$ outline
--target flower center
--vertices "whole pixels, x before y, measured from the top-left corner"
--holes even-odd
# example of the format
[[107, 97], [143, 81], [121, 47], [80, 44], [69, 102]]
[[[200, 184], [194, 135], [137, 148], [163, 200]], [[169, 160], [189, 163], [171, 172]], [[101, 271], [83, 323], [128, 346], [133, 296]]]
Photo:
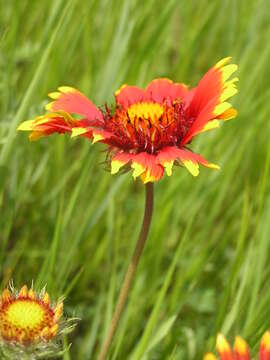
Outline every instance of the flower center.
[[43, 307], [39, 303], [32, 300], [18, 300], [12, 303], [11, 303], [6, 312], [7, 319], [12, 326], [18, 327], [23, 329], [26, 328], [32, 329], [41, 324], [44, 320], [45, 316], [45, 312]]
[[166, 146], [177, 146], [192, 124], [193, 124], [194, 118], [186, 114], [185, 104], [179, 99], [176, 100], [169, 104], [166, 100], [162, 103], [146, 102], [137, 103], [130, 106], [126, 109], [121, 106], [117, 107], [114, 114], [110, 113], [110, 109], [106, 109], [105, 122], [102, 128], [114, 135], [110, 138], [109, 144], [113, 147], [120, 148], [126, 151], [138, 152], [143, 151], [153, 154], [157, 152], [162, 148]]
[[163, 107], [160, 104], [151, 102], [142, 102], [140, 103], [134, 104], [129, 107], [127, 111], [128, 113], [129, 118], [132, 124], [134, 124], [136, 120], [137, 119], [148, 120], [153, 124], [157, 124], [158, 120], [162, 115], [164, 111]]

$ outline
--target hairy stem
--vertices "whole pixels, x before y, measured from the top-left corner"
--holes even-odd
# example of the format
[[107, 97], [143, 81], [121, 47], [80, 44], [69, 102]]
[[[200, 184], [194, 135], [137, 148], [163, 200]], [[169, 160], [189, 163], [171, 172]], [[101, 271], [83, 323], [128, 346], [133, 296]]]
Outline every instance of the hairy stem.
[[133, 279], [141, 256], [145, 245], [149, 230], [151, 222], [153, 209], [154, 199], [154, 187], [153, 183], [148, 183], [145, 187], [145, 205], [144, 216], [142, 225], [140, 233], [132, 256], [124, 279], [118, 299], [112, 319], [104, 342], [97, 360], [105, 360], [108, 354], [110, 347], [118, 326], [120, 318], [126, 304], [130, 290]]

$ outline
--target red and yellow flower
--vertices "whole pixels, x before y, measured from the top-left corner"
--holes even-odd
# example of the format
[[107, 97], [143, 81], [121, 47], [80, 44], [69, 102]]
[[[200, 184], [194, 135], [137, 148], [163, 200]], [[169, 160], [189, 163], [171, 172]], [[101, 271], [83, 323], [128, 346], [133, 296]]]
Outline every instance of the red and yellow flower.
[[[251, 360], [251, 358], [247, 343], [240, 336], [236, 336], [233, 348], [232, 350], [226, 338], [222, 334], [218, 334], [217, 339], [216, 346], [221, 360]], [[261, 340], [258, 357], [258, 360], [270, 360], [270, 331], [266, 331]], [[204, 358], [204, 360], [217, 360], [216, 356], [212, 353], [207, 353]]]
[[4, 290], [0, 298], [0, 339], [2, 342], [15, 343], [22, 345], [29, 345], [41, 342], [47, 342], [55, 337], [59, 330], [59, 321], [62, 315], [63, 307], [63, 302], [59, 302], [56, 306], [52, 307], [50, 303], [50, 298], [46, 291], [41, 297], [31, 288], [28, 290], [25, 284], [18, 293], [15, 291], [11, 292], [8, 288]]
[[[55, 133], [70, 133], [72, 137], [79, 136], [88, 138], [93, 142], [101, 142], [107, 145], [111, 167], [111, 173], [115, 175], [121, 168], [132, 168], [134, 178], [140, 177], [144, 183], [160, 180], [164, 176], [164, 169], [169, 177], [172, 173], [173, 164], [181, 164], [194, 176], [199, 175], [199, 163], [209, 168], [218, 169], [217, 165], [210, 163], [201, 156], [191, 151], [188, 147], [194, 136], [202, 132], [216, 128], [224, 121], [234, 118], [238, 113], [227, 100], [237, 93], [236, 84], [237, 76], [230, 80], [231, 75], [237, 70], [237, 66], [230, 63], [229, 57], [220, 61], [206, 73], [196, 88], [190, 89], [185, 84], [177, 83], [165, 78], [152, 80], [145, 90], [135, 86], [123, 85], [115, 94], [116, 103], [114, 110], [106, 105], [104, 110], [99, 109], [86, 97], [77, 90], [70, 87], [60, 87], [58, 92], [48, 94], [54, 101], [46, 106], [48, 113], [33, 120], [25, 121], [19, 126], [18, 130], [31, 131], [30, 140], [34, 140]], [[81, 119], [74, 119], [73, 114], [79, 115]]]

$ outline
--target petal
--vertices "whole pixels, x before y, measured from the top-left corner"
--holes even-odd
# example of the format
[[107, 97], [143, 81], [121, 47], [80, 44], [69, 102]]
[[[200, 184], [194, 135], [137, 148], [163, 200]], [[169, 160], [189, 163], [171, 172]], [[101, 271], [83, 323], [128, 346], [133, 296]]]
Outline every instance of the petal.
[[102, 142], [106, 143], [105, 139], [106, 141], [115, 135], [110, 132], [104, 130], [92, 128], [88, 128], [79, 126], [78, 127], [72, 128], [72, 132], [71, 137], [75, 137], [79, 136], [86, 137], [92, 139], [92, 142], [93, 144], [97, 142]]
[[251, 360], [249, 353], [248, 347], [246, 342], [241, 337], [237, 336], [236, 336], [234, 344], [234, 360]]
[[138, 154], [132, 154], [122, 152], [124, 153], [119, 153], [112, 158], [111, 163], [111, 173], [116, 174], [121, 168], [129, 163], [133, 171], [132, 175], [135, 180], [139, 175], [144, 183], [157, 181], [161, 179], [164, 173], [163, 165], [162, 166], [156, 162], [158, 156], [149, 154], [145, 152], [142, 152]]
[[214, 129], [214, 128], [218, 128], [220, 125], [220, 121], [217, 119], [213, 119], [215, 120], [212, 120], [206, 123], [201, 131], [202, 132], [208, 131]]
[[205, 354], [205, 355], [203, 360], [217, 360], [216, 356], [212, 353], [209, 353]]
[[43, 116], [38, 117], [33, 120], [28, 120], [24, 122], [18, 126], [17, 130], [24, 131], [31, 131], [30, 137], [29, 135], [30, 140], [36, 140], [44, 136], [47, 136], [52, 134], [57, 133], [63, 134], [67, 132], [71, 132], [73, 127], [75, 127], [78, 125], [78, 121], [72, 118], [70, 115], [63, 112], [59, 112], [57, 113], [49, 113]]
[[28, 296], [28, 289], [26, 285], [24, 285], [20, 290], [18, 296], [18, 298], [23, 298]]
[[104, 130], [96, 129], [92, 129], [93, 139], [92, 143], [99, 142], [104, 142], [106, 140], [110, 139], [113, 135], [112, 133]]
[[165, 78], [160, 78], [162, 79], [156, 79], [150, 82], [146, 89], [146, 95], [149, 100], [154, 102], [163, 103], [165, 99], [166, 100], [170, 100], [172, 101], [176, 99], [182, 99], [187, 95], [188, 91], [187, 87], [185, 84], [175, 83], [169, 79]]
[[235, 82], [239, 80], [237, 78], [227, 81], [232, 74], [237, 70], [237, 65], [226, 65], [230, 60], [232, 58], [225, 58], [218, 63], [206, 73], [195, 89], [193, 97], [188, 107], [188, 116], [196, 119], [181, 142], [182, 146], [189, 142], [195, 135], [206, 130], [207, 122], [217, 119], [220, 120], [228, 120], [234, 118], [237, 114], [236, 110], [231, 107], [231, 104], [226, 101], [237, 93]]
[[118, 173], [121, 168], [127, 164], [132, 160], [134, 155], [133, 154], [125, 153], [119, 153], [113, 157], [111, 161], [111, 174], [115, 174]]
[[259, 360], [270, 360], [270, 332], [268, 331], [266, 332], [265, 332], [263, 336], [260, 344], [259, 355]]
[[10, 289], [5, 288], [2, 294], [2, 302], [4, 303], [9, 302], [11, 298], [11, 294], [9, 290]]
[[224, 120], [224, 121], [232, 119], [236, 117], [238, 113], [236, 109], [232, 108], [230, 108], [220, 115], [219, 116], [218, 118]]
[[141, 176], [141, 178], [144, 184], [150, 182], [154, 182], [159, 180], [163, 177], [164, 171], [164, 167], [157, 163], [157, 155], [152, 155], [145, 152], [141, 152], [143, 153], [136, 154], [133, 158], [131, 167], [134, 169], [132, 174], [135, 180], [138, 176]]
[[205, 159], [201, 156], [186, 149], [180, 149], [176, 147], [167, 147], [162, 149], [158, 155], [158, 162], [164, 167], [166, 171], [168, 176], [170, 176], [172, 172], [172, 167], [175, 161], [180, 161], [187, 169], [193, 176], [197, 176], [199, 173], [199, 163], [209, 168], [216, 169], [220, 169], [217, 165], [210, 163]]
[[141, 88], [134, 86], [129, 86], [125, 84], [120, 88], [120, 89], [115, 92], [116, 103], [124, 108], [128, 108], [130, 105], [135, 104], [141, 102], [145, 100], [145, 92]]
[[49, 94], [49, 96], [56, 100], [46, 105], [46, 110], [51, 111], [56, 111], [63, 110], [69, 113], [75, 113], [85, 117], [90, 120], [103, 120], [103, 115], [101, 111], [85, 96], [81, 92], [71, 87], [63, 86], [58, 88], [59, 92], [54, 92]]
[[216, 346], [218, 351], [220, 355], [221, 360], [233, 360], [233, 355], [229, 344], [226, 339], [222, 334], [218, 334], [217, 339]]
[[84, 127], [79, 127], [81, 126], [73, 128], [72, 127], [72, 132], [71, 137], [75, 137], [83, 135], [89, 132], [89, 129]]

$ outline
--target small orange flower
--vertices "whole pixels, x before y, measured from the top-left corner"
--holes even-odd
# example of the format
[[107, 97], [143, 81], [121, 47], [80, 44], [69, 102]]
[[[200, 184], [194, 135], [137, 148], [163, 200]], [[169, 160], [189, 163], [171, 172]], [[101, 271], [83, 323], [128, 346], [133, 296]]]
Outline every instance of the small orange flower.
[[12, 342], [25, 345], [41, 342], [47, 342], [57, 335], [59, 328], [59, 319], [61, 318], [63, 309], [63, 301], [54, 307], [51, 306], [49, 296], [47, 292], [41, 297], [34, 292], [32, 288], [28, 290], [26, 285], [21, 288], [20, 293], [12, 292], [7, 289], [3, 291], [0, 302], [0, 339], [5, 342]]
[[[173, 164], [181, 164], [194, 176], [199, 175], [199, 163], [209, 168], [218, 169], [217, 165], [210, 163], [201, 156], [192, 152], [188, 147], [194, 136], [202, 132], [216, 128], [220, 125], [220, 121], [225, 121], [236, 117], [237, 111], [226, 101], [238, 92], [235, 85], [239, 78], [228, 79], [237, 69], [237, 65], [229, 64], [229, 57], [220, 61], [208, 71], [196, 87], [190, 90], [185, 84], [177, 83], [165, 78], [152, 80], [145, 90], [135, 86], [123, 85], [115, 94], [116, 105], [114, 110], [106, 105], [103, 111], [99, 109], [86, 97], [77, 90], [70, 87], [60, 87], [58, 92], [48, 94], [54, 100], [45, 107], [50, 112], [33, 120], [24, 121], [17, 130], [31, 131], [30, 140], [34, 140], [55, 133], [69, 133], [73, 136], [82, 136], [88, 138], [93, 142], [102, 142], [108, 146], [109, 158], [112, 174], [116, 173], [122, 168], [132, 169], [134, 178], [140, 177], [144, 183], [160, 180], [164, 176], [164, 169], [169, 177], [172, 173]], [[71, 114], [78, 114], [82, 119], [74, 119]]]
[[[221, 333], [217, 337], [217, 341], [216, 346], [221, 360], [251, 360], [251, 358], [248, 347], [247, 343], [240, 336], [236, 336], [234, 344], [233, 351], [231, 348], [225, 337]], [[270, 331], [266, 331], [261, 340], [258, 360], [270, 360]], [[208, 353], [204, 356], [204, 360], [217, 360], [216, 356], [212, 353]]]

